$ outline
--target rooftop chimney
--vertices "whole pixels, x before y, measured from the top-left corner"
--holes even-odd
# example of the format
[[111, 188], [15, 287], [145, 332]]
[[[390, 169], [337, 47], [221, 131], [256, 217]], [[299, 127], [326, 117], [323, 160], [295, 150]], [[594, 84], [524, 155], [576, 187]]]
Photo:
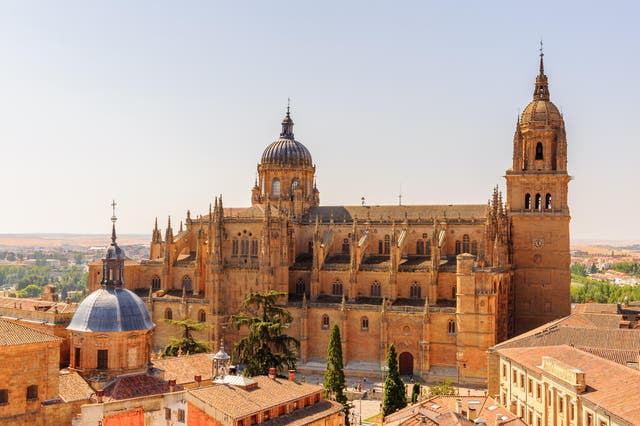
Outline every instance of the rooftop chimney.
[[268, 377], [272, 379], [275, 379], [276, 375], [276, 368], [272, 367], [268, 369]]
[[196, 383], [196, 388], [200, 388], [202, 379], [202, 376], [200, 375], [196, 375], [194, 376], [194, 380]]
[[102, 389], [96, 391], [96, 396], [98, 404], [103, 402], [103, 398], [104, 392]]
[[457, 398], [455, 404], [455, 410], [456, 414], [461, 414], [461, 410], [462, 400], [459, 398]]
[[174, 391], [176, 384], [176, 379], [170, 379], [169, 382], [169, 392], [174, 392]]
[[467, 414], [468, 420], [473, 421], [477, 418], [477, 409], [476, 407], [468, 406], [468, 412]]
[[288, 380], [291, 381], [295, 381], [296, 377], [296, 370], [292, 369], [288, 370]]

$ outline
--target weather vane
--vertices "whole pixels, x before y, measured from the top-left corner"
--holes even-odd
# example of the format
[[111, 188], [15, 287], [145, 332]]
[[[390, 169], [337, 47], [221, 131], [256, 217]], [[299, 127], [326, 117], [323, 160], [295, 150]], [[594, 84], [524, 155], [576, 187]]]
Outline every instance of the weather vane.
[[543, 41], [541, 37], [540, 42], [540, 49], [539, 47], [540, 55], [542, 56], [544, 55], [543, 50]]
[[288, 97], [287, 102], [287, 114], [289, 114], [290, 110], [290, 97]]

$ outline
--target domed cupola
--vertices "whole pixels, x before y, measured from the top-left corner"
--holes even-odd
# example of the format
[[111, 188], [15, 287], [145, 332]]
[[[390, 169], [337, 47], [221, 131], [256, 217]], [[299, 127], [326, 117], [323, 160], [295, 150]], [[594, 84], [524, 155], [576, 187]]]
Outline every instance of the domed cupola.
[[114, 209], [111, 243], [103, 260], [101, 287], [90, 294], [80, 303], [67, 329], [71, 332], [71, 367], [80, 371], [101, 370], [135, 370], [145, 368], [148, 361], [150, 334], [155, 325], [143, 300], [134, 293], [124, 287], [124, 266], [126, 258], [124, 251], [117, 245], [115, 227], [115, 201], [112, 205]]
[[543, 52], [541, 47], [540, 52], [539, 73], [536, 77], [533, 99], [525, 108], [518, 120], [514, 137], [513, 172], [525, 171], [539, 173], [543, 173], [561, 171], [566, 173], [566, 136], [563, 116], [550, 99], [548, 79], [544, 72]]
[[301, 143], [295, 140], [293, 130], [294, 123], [290, 115], [290, 111], [288, 106], [286, 115], [282, 122], [282, 130], [279, 139], [270, 144], [265, 150], [262, 155], [261, 164], [289, 165], [292, 166], [312, 166], [312, 158], [308, 149]]
[[115, 212], [115, 202], [113, 202], [114, 213], [111, 219], [113, 223], [112, 228], [111, 244], [103, 260], [103, 266], [101, 288], [93, 292], [82, 301], [78, 307], [68, 329], [78, 331], [107, 332], [115, 332], [135, 330], [148, 330], [155, 326], [151, 319], [149, 312], [144, 302], [134, 293], [127, 289], [123, 288], [124, 282], [124, 265], [126, 258], [124, 250], [118, 247], [115, 226], [116, 219]]
[[303, 144], [295, 140], [293, 129], [294, 123], [291, 117], [289, 105], [282, 123], [282, 128], [279, 138], [264, 150], [258, 169], [258, 180], [252, 190], [252, 204], [263, 204], [267, 202], [278, 202], [281, 208], [296, 216], [303, 214], [310, 206], [319, 204], [319, 193], [314, 183], [315, 169], [310, 152]]

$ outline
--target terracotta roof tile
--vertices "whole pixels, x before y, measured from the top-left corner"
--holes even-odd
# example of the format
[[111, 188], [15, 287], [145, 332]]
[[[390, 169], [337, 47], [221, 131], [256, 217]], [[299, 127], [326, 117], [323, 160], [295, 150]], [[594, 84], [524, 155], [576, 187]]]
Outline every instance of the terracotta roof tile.
[[66, 402], [70, 402], [90, 399], [94, 392], [94, 391], [84, 379], [76, 372], [61, 372], [59, 378], [59, 396]]
[[343, 410], [343, 406], [335, 401], [323, 400], [322, 401], [295, 411], [289, 414], [278, 416], [272, 419], [262, 423], [265, 426], [282, 426], [286, 425], [295, 426], [300, 426], [307, 425], [313, 422], [339, 412]]
[[251, 378], [258, 383], [258, 387], [247, 390], [231, 385], [221, 384], [188, 391], [190, 395], [198, 400], [203, 404], [207, 405], [234, 418], [240, 418], [307, 396], [314, 394], [322, 390], [322, 386], [285, 380], [279, 378], [271, 379], [265, 376], [258, 376]]
[[418, 419], [423, 417], [429, 419], [435, 424], [439, 425], [450, 424], [468, 424], [463, 422], [455, 423], [449, 423], [454, 420], [449, 417], [440, 417], [451, 413], [455, 413], [456, 407], [456, 400], [460, 399], [462, 403], [462, 410], [466, 412], [469, 406], [475, 407], [477, 411], [477, 418], [482, 418], [486, 420], [488, 425], [492, 426], [496, 425], [496, 416], [499, 415], [507, 421], [516, 417], [506, 409], [498, 404], [492, 397], [476, 396], [434, 396], [415, 405], [409, 406], [397, 412], [385, 417], [385, 424], [409, 425], [414, 423], [408, 419], [413, 418]]
[[[160, 394], [169, 392], [169, 386], [168, 381], [162, 380], [145, 373], [139, 374], [123, 375], [117, 377], [103, 388], [104, 394], [106, 400], [119, 400]], [[185, 389], [180, 385], [176, 385], [173, 391], [179, 391]]]
[[26, 344], [50, 342], [61, 342], [64, 340], [57, 337], [9, 320], [0, 319], [0, 346], [9, 346]]
[[500, 354], [524, 366], [529, 370], [542, 374], [548, 374], [541, 371], [539, 367], [543, 356], [549, 356], [567, 364], [584, 372], [587, 386], [587, 390], [579, 395], [580, 397], [634, 424], [640, 424], [640, 371], [624, 367], [616, 363], [565, 345], [543, 347], [499, 349]]
[[209, 357], [209, 354], [202, 353], [177, 357], [170, 357], [151, 360], [155, 368], [164, 372], [164, 377], [166, 380], [175, 379], [178, 384], [192, 383], [195, 375], [201, 375], [203, 379], [211, 378], [212, 370], [212, 361]]

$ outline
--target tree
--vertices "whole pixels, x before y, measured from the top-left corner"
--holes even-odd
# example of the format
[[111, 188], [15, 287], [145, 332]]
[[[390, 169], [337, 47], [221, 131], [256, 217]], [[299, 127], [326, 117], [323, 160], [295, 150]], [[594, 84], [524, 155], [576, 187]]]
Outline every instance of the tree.
[[206, 342], [195, 340], [192, 335], [192, 331], [201, 331], [208, 327], [207, 324], [188, 319], [184, 320], [164, 320], [169, 324], [181, 327], [183, 328], [183, 334], [181, 338], [171, 337], [170, 342], [164, 347], [163, 354], [166, 356], [176, 356], [180, 353], [185, 354], [204, 353], [209, 351], [209, 346]]
[[399, 374], [397, 356], [394, 344], [391, 344], [388, 350], [387, 359], [388, 374], [384, 382], [383, 415], [386, 416], [391, 414], [399, 409], [403, 408], [407, 405], [405, 385]]
[[35, 297], [39, 296], [42, 290], [43, 289], [39, 286], [35, 284], [29, 284], [23, 289], [18, 292], [18, 297], [23, 298]]
[[343, 405], [345, 413], [345, 424], [349, 426], [349, 405], [346, 396], [344, 392], [346, 387], [345, 377], [343, 369], [343, 362], [341, 341], [339, 328], [337, 324], [334, 324], [331, 331], [328, 349], [324, 386], [325, 398], [332, 398]]
[[284, 307], [277, 305], [277, 299], [287, 294], [271, 290], [262, 293], [258, 292], [251, 292], [243, 302], [241, 307], [242, 313], [230, 317], [231, 323], [239, 330], [244, 327], [248, 329], [248, 334], [235, 344], [234, 351], [234, 357], [236, 361], [245, 364], [243, 375], [253, 376], [266, 374], [269, 368], [274, 367], [279, 370], [288, 369], [294, 369], [300, 344], [298, 340], [285, 334], [286, 331], [293, 319], [291, 315]]
[[449, 379], [445, 379], [443, 382], [435, 384], [429, 387], [429, 396], [440, 395], [448, 396], [455, 395], [456, 391], [454, 387]]
[[571, 265], [571, 273], [574, 274], [585, 277], [586, 275], [587, 277], [587, 272], [585, 267], [583, 264], [579, 263], [575, 263]]
[[415, 404], [418, 400], [420, 396], [421, 388], [420, 384], [417, 382], [416, 381], [413, 385], [412, 389], [411, 400], [412, 404]]

